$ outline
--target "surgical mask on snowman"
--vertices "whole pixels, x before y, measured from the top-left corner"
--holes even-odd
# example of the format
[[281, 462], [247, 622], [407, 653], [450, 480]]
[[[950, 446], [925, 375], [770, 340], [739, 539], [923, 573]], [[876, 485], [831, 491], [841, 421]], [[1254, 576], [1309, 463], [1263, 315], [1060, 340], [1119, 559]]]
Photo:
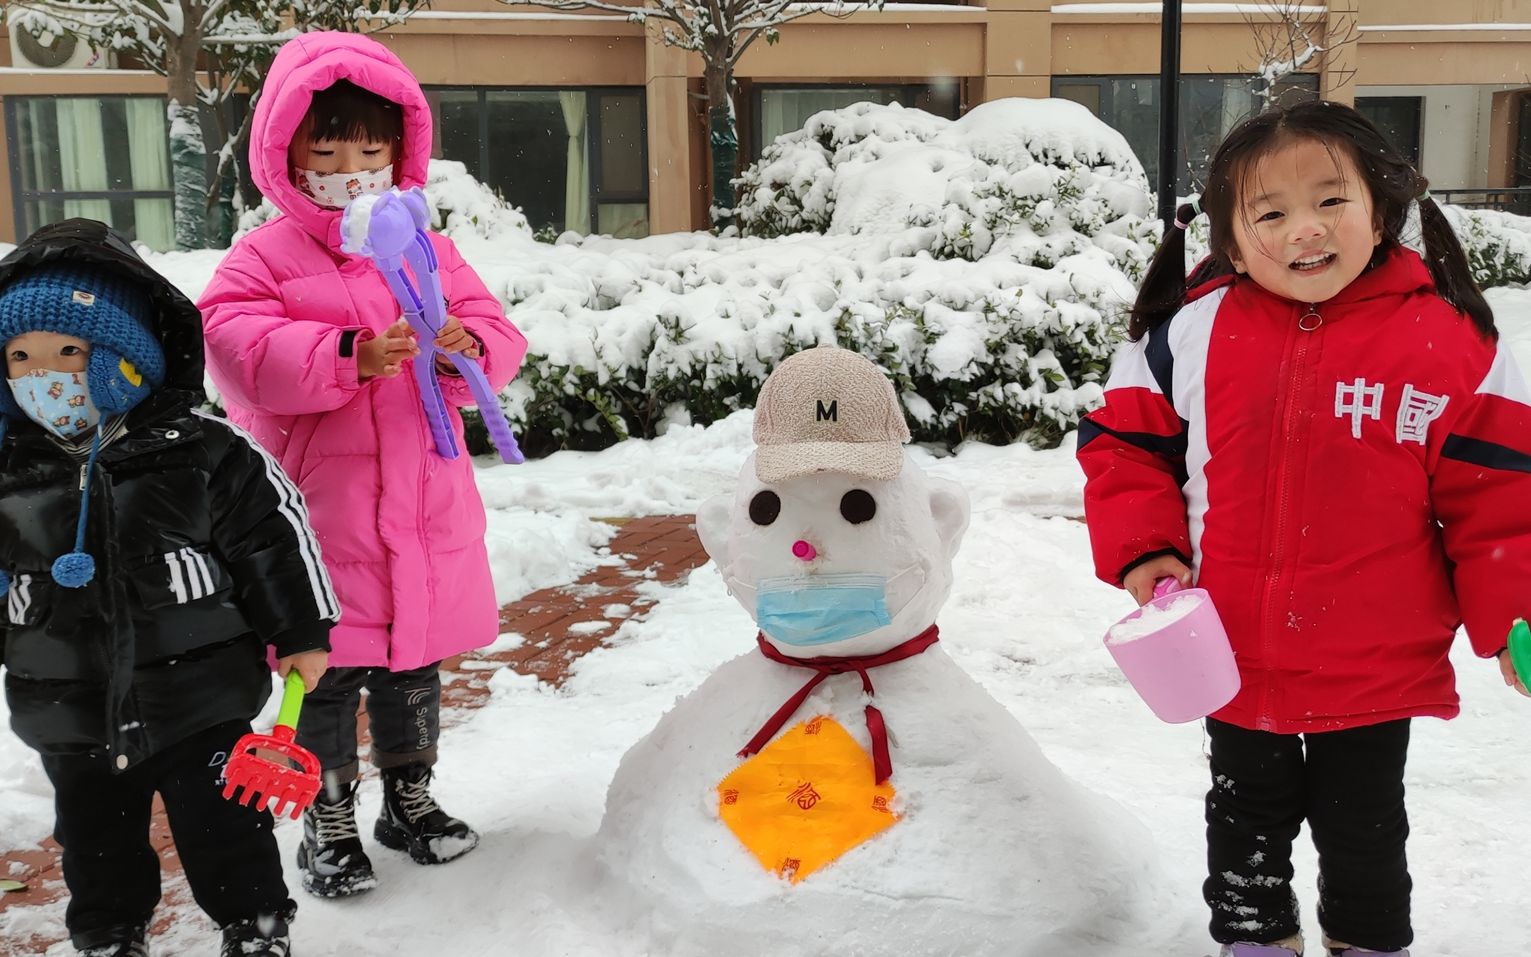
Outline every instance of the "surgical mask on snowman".
[[100, 414], [90, 397], [86, 372], [62, 372], [45, 369], [35, 369], [8, 381], [14, 399], [23, 413], [45, 429], [63, 439], [72, 439], [96, 426], [100, 420]]
[[298, 167], [295, 171], [298, 188], [318, 205], [329, 208], [343, 208], [356, 198], [363, 195], [376, 195], [385, 192], [394, 185], [393, 164], [378, 169], [347, 172], [322, 173]]
[[914, 564], [889, 577], [862, 573], [830, 574], [760, 579], [754, 587], [731, 578], [730, 588], [756, 593], [756, 622], [762, 631], [785, 644], [802, 647], [834, 643], [855, 638], [891, 624], [893, 612], [889, 611], [888, 596], [892, 584], [922, 566]]

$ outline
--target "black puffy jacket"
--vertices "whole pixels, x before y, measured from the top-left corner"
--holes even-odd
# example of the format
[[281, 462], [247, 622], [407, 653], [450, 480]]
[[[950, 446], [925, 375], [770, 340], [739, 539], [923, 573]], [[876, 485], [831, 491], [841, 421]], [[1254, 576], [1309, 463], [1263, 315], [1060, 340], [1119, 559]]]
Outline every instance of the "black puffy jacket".
[[0, 566], [12, 579], [0, 620], [6, 691], [13, 729], [27, 744], [47, 754], [106, 750], [120, 771], [200, 730], [224, 721], [254, 717], [271, 691], [266, 645], [279, 656], [328, 647], [328, 632], [339, 613], [300, 495], [276, 463], [229, 422], [192, 411], [203, 399], [201, 321], [195, 306], [141, 260], [121, 238], [93, 220], [70, 220], [36, 233], [0, 262], [0, 287], [43, 262], [74, 258], [123, 272], [147, 287], [156, 302], [156, 329], [167, 359], [167, 383], [127, 415], [125, 434], [102, 447], [92, 476], [85, 548], [96, 559], [96, 575], [83, 589], [63, 589], [49, 576], [52, 561], [71, 550], [80, 509], [83, 456], [72, 455], [31, 422], [11, 418], [0, 450]]

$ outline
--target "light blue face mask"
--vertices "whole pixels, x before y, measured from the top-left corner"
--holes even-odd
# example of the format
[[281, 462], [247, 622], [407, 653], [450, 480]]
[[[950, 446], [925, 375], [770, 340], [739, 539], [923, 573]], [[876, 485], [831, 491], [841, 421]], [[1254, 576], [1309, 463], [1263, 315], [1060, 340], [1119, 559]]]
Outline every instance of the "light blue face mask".
[[892, 619], [887, 602], [888, 585], [916, 566], [911, 566], [890, 579], [873, 574], [842, 574], [782, 577], [760, 580], [756, 586], [756, 623], [771, 638], [790, 645], [802, 647], [834, 643], [857, 637], [891, 624]]
[[91, 400], [84, 370], [76, 373], [40, 369], [28, 372], [17, 378], [7, 380], [13, 396], [23, 414], [62, 439], [72, 439], [94, 428], [100, 420], [100, 414]]

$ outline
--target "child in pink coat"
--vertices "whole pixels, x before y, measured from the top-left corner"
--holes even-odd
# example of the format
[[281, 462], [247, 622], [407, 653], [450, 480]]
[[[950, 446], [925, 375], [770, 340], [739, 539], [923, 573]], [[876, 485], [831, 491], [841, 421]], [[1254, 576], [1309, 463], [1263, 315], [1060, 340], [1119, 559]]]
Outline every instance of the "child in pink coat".
[[[322, 897], [352, 895], [377, 884], [355, 822], [357, 704], [366, 687], [373, 763], [381, 771], [385, 800], [374, 837], [422, 864], [447, 862], [476, 846], [477, 833], [442, 810], [428, 791], [439, 738], [440, 661], [491, 642], [498, 632], [498, 612], [484, 540], [485, 515], [469, 458], [444, 459], [435, 452], [417, 385], [407, 369], [419, 351], [383, 278], [369, 259], [340, 251], [342, 207], [356, 195], [424, 184], [430, 150], [432, 117], [419, 83], [396, 56], [376, 41], [355, 34], [309, 33], [287, 43], [276, 56], [253, 118], [250, 159], [254, 181], [283, 214], [243, 238], [226, 256], [202, 298], [209, 368], [231, 418], [253, 433], [300, 485], [343, 611], [331, 635], [331, 669], [306, 701], [297, 740], [321, 758], [328, 786], [304, 817], [304, 839], [297, 856], [305, 890]], [[513, 379], [527, 343], [449, 239], [432, 233], [450, 318], [436, 341], [444, 350], [477, 359], [495, 390]], [[475, 404], [467, 385], [448, 365], [438, 364], [444, 394], [453, 407]], [[463, 425], [453, 413], [460, 445]]]

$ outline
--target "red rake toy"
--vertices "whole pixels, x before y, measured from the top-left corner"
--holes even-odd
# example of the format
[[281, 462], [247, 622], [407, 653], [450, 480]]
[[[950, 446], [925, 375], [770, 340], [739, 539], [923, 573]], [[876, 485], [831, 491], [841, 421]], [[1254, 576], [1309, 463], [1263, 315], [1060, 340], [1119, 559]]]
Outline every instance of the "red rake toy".
[[[315, 755], [293, 742], [304, 693], [304, 681], [294, 669], [287, 676], [277, 722], [270, 735], [251, 732], [239, 739], [225, 767], [224, 799], [233, 799], [237, 789], [244, 788], [240, 803], [269, 809], [276, 818], [286, 813], [294, 820], [314, 801], [321, 785], [321, 766]], [[256, 750], [271, 752], [275, 758], [259, 755]]]

